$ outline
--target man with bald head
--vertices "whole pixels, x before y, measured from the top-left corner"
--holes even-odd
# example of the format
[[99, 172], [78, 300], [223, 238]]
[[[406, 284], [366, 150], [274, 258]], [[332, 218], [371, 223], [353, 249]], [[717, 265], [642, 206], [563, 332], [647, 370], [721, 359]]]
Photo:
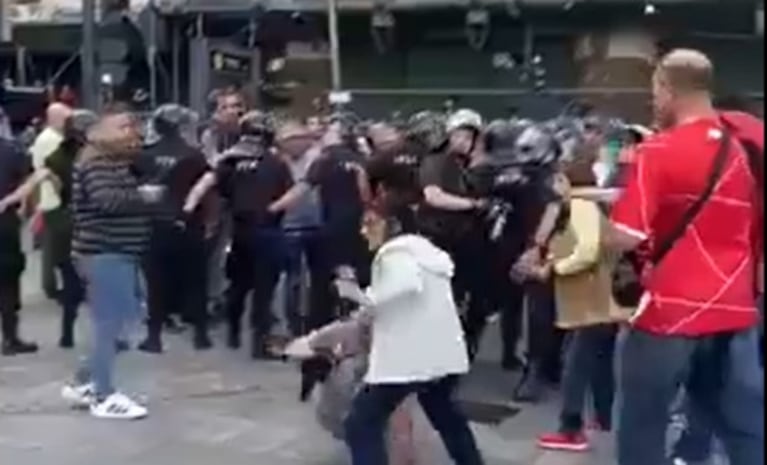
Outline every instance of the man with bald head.
[[669, 465], [665, 447], [670, 408], [680, 389], [686, 390], [689, 407], [707, 421], [725, 447], [731, 465], [750, 465], [764, 462], [764, 378], [759, 355], [759, 314], [756, 308], [756, 269], [761, 255], [761, 211], [759, 175], [751, 166], [751, 157], [739, 128], [713, 107], [714, 66], [706, 56], [696, 50], [675, 50], [661, 59], [653, 76], [653, 95], [656, 125], [663, 130], [640, 145], [624, 192], [613, 208], [611, 241], [622, 250], [638, 250], [648, 258], [642, 280], [645, 290], [622, 347], [620, 382], [622, 394], [618, 440], [618, 464], [623, 465]]
[[[48, 157], [57, 150], [64, 138], [64, 128], [67, 120], [73, 110], [65, 104], [56, 102], [50, 105], [46, 111], [45, 129], [37, 136], [29, 150], [32, 157], [33, 166], [35, 170], [43, 168]], [[43, 239], [42, 264], [41, 268], [43, 289], [49, 298], [56, 297], [58, 287], [51, 255], [51, 247], [52, 239], [44, 230]], [[46, 181], [41, 184], [39, 197], [38, 212], [44, 215], [57, 209], [62, 202], [52, 181]]]

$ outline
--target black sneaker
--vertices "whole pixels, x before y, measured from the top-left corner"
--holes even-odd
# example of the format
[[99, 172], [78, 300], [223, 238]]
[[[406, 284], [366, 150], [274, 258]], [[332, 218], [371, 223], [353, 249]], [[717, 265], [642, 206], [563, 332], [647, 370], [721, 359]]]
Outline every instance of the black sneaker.
[[264, 360], [268, 361], [281, 360], [281, 357], [273, 352], [266, 338], [265, 338], [259, 334], [255, 334], [252, 336], [251, 355], [252, 360]]
[[163, 353], [162, 341], [158, 338], [149, 336], [138, 346], [138, 350], [146, 353], [155, 354], [159, 354]]
[[19, 339], [8, 341], [3, 342], [1, 351], [3, 356], [11, 356], [37, 353], [39, 349], [38, 345], [34, 343], [26, 342]]
[[196, 332], [194, 337], [193, 344], [194, 349], [199, 351], [212, 349], [213, 345], [212, 342], [207, 332]]
[[63, 349], [73, 349], [75, 345], [74, 338], [71, 334], [64, 334], [66, 335], [62, 335], [59, 341], [59, 347]]
[[241, 332], [239, 328], [233, 328], [230, 326], [228, 330], [227, 344], [230, 350], [239, 350], [241, 347]]
[[513, 357], [504, 358], [502, 362], [502, 368], [506, 371], [516, 372], [524, 370], [525, 366], [525, 362], [520, 359], [520, 358], [516, 356], [511, 356]]
[[544, 386], [540, 379], [539, 372], [531, 367], [528, 367], [513, 392], [513, 401], [520, 403], [529, 403], [534, 404], [539, 402], [542, 398]]
[[131, 346], [129, 342], [125, 340], [117, 340], [115, 346], [116, 352], [119, 353], [127, 352], [131, 350]]

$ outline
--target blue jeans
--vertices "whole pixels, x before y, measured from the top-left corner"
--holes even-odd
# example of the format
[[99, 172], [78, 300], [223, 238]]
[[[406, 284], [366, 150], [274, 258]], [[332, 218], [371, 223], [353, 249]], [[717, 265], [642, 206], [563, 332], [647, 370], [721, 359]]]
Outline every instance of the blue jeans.
[[[689, 402], [685, 402], [683, 412], [686, 418], [686, 427], [674, 448], [674, 455], [690, 463], [703, 462], [711, 457], [714, 443], [714, 433], [707, 421], [704, 413], [699, 411]], [[760, 335], [758, 343], [760, 360], [763, 370], [763, 354], [762, 349], [763, 345], [764, 318], [762, 318], [760, 328]], [[763, 315], [764, 310], [764, 296], [759, 296], [757, 300], [757, 306]]]
[[434, 381], [406, 384], [366, 385], [361, 389], [355, 398], [345, 425], [346, 441], [351, 453], [352, 465], [388, 465], [384, 438], [387, 424], [392, 414], [405, 399], [412, 394], [417, 395], [419, 402], [433, 427], [438, 431], [451, 457], [456, 465], [483, 465], [483, 461], [466, 418], [452, 400], [452, 395], [459, 378], [455, 375]]
[[114, 393], [113, 375], [116, 353], [116, 344], [126, 326], [137, 320], [140, 313], [140, 303], [137, 290], [139, 286], [139, 258], [133, 256], [113, 254], [98, 254], [78, 257], [78, 263], [86, 285], [88, 302], [90, 307], [93, 336], [91, 351], [87, 365], [78, 373], [78, 381], [82, 383], [93, 382], [97, 398], [103, 399]]
[[[304, 310], [310, 304], [301, 300], [302, 295], [304, 272], [308, 270], [310, 277], [310, 285], [320, 279], [319, 274], [321, 263], [321, 243], [318, 229], [303, 229], [301, 230], [289, 230], [285, 232], [286, 257], [285, 264], [286, 282], [284, 290], [285, 294], [284, 298], [285, 316], [290, 327], [291, 332], [295, 337], [307, 333], [307, 324], [304, 320]], [[303, 268], [306, 263], [306, 270]]]
[[671, 463], [666, 454], [666, 435], [669, 422], [669, 409], [682, 386], [688, 394], [688, 407], [696, 411], [696, 421], [703, 422], [722, 442], [732, 465], [751, 465], [764, 462], [764, 378], [759, 358], [758, 327], [746, 331], [695, 338], [657, 336], [635, 329], [629, 332], [623, 345], [620, 382], [621, 388], [620, 423], [618, 437], [618, 457], [620, 465], [666, 465]]

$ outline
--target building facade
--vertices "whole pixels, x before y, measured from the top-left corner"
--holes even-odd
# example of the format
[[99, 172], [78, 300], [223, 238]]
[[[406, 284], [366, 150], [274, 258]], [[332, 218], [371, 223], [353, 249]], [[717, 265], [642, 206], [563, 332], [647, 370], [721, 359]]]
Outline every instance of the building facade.
[[[353, 106], [363, 114], [380, 115], [439, 107], [448, 101], [477, 108], [490, 115], [500, 116], [514, 112], [539, 117], [555, 114], [570, 102], [586, 102], [618, 116], [646, 121], [649, 109], [647, 92], [653, 59], [665, 50], [677, 46], [700, 48], [711, 56], [717, 65], [720, 94], [740, 94], [762, 109], [764, 87], [763, 38], [759, 30], [759, 3], [752, 0], [392, 0], [337, 0], [341, 86], [353, 94]], [[197, 37], [246, 50], [255, 50], [257, 73], [231, 78], [250, 88], [257, 103], [292, 112], [307, 113], [314, 111], [314, 103], [330, 89], [331, 57], [327, 16], [329, 0], [158, 0], [160, 27], [154, 31], [159, 99], [189, 99], [195, 86], [197, 95], [214, 81], [189, 85], [187, 78], [200, 63], [190, 45]], [[79, 48], [78, 0], [52, 0], [32, 20], [15, 20], [14, 43], [25, 48], [28, 81], [57, 79], [77, 81], [79, 67], [71, 65], [62, 73], [61, 68]], [[134, 2], [133, 13], [148, 32], [146, 1]], [[17, 62], [4, 60], [5, 74]]]

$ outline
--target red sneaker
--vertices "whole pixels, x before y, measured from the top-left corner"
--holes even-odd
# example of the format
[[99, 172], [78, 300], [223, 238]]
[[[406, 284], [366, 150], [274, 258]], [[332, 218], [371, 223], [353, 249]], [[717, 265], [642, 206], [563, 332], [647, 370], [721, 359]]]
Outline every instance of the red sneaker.
[[564, 433], [552, 433], [539, 436], [537, 443], [539, 448], [546, 450], [564, 451], [573, 452], [586, 452], [591, 448], [587, 436], [582, 433], [576, 433], [572, 434]]

